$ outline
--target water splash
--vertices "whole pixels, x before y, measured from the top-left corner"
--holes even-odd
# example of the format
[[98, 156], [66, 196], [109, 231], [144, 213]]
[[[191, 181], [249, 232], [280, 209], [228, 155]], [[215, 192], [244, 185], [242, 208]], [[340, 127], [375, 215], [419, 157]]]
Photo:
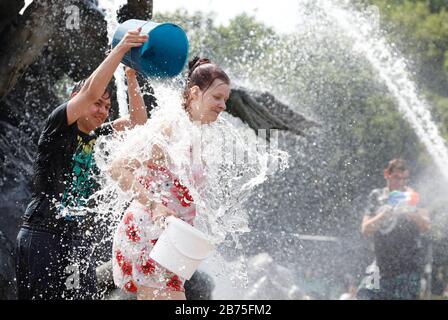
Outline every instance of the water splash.
[[[220, 49], [213, 53], [207, 48], [199, 48], [214, 61], [224, 66], [239, 84], [255, 90], [268, 90], [296, 111], [307, 114], [331, 129], [320, 131], [306, 139], [294, 137], [286, 133], [281, 135], [282, 146], [294, 155], [289, 170], [273, 178], [267, 187], [263, 186], [250, 196], [251, 207], [247, 208], [250, 217], [257, 217], [250, 222], [251, 231], [249, 241], [245, 242], [246, 253], [268, 252], [279, 263], [294, 261], [293, 271], [304, 266], [319, 270], [321, 276], [333, 266], [342, 270], [329, 270], [332, 287], [341, 280], [340, 274], [348, 270], [356, 275], [357, 264], [362, 266], [362, 252], [356, 257], [344, 257], [348, 247], [357, 254], [362, 251], [363, 240], [359, 237], [359, 219], [345, 219], [348, 215], [356, 218], [363, 209], [361, 199], [365, 190], [358, 190], [377, 182], [367, 173], [363, 176], [343, 176], [346, 171], [336, 173], [338, 162], [355, 170], [362, 168], [365, 172], [371, 161], [378, 165], [372, 157], [347, 154], [341, 147], [349, 145], [338, 142], [339, 127], [331, 125], [346, 125], [338, 116], [338, 104], [355, 104], [367, 97], [390, 92], [395, 100], [399, 112], [409, 123], [444, 176], [448, 178], [447, 153], [446, 145], [431, 118], [428, 103], [421, 97], [408, 69], [406, 61], [386, 39], [379, 27], [378, 11], [376, 7], [369, 7], [364, 11], [356, 11], [348, 1], [319, 1], [301, 0], [297, 14], [298, 28], [291, 34], [277, 39], [267, 37], [261, 40], [262, 46], [270, 49], [252, 57], [250, 49], [241, 44], [244, 57], [222, 57]], [[347, 236], [344, 241], [328, 244], [329, 248], [315, 247], [302, 238], [308, 232], [312, 234]], [[213, 296], [245, 298], [244, 292], [226, 287], [227, 275], [218, 275], [215, 279], [217, 286]], [[247, 276], [249, 283], [257, 283], [267, 272]], [[346, 224], [353, 224], [356, 228], [356, 234], [345, 234], [340, 230], [347, 230]], [[290, 283], [299, 283], [303, 274], [289, 277]], [[240, 260], [236, 257], [220, 263], [229, 265]], [[289, 299], [287, 295], [277, 296], [273, 293], [263, 298], [282, 298]], [[350, 96], [357, 90], [363, 90], [361, 98]], [[352, 147], [364, 148], [370, 145], [361, 143]], [[367, 163], [363, 166], [356, 164], [360, 159]], [[226, 294], [217, 291], [218, 287], [226, 289]], [[347, 190], [344, 195], [333, 190]], [[301, 239], [291, 239], [297, 233]], [[444, 201], [443, 193], [437, 199]], [[313, 251], [310, 257], [305, 257], [309, 251]], [[352, 181], [353, 177], [365, 182]], [[302, 246], [313, 249], [302, 250]]]
[[398, 108], [405, 118], [411, 125], [444, 176], [448, 179], [448, 150], [445, 142], [439, 133], [437, 126], [432, 120], [428, 103], [420, 95], [416, 85], [412, 80], [405, 60], [387, 41], [378, 26], [377, 15], [371, 20], [371, 15], [357, 11], [339, 1], [320, 0], [316, 2], [316, 6], [320, 7], [328, 18], [336, 22], [343, 34], [347, 36], [353, 40], [353, 51], [358, 54], [362, 54], [370, 63], [396, 100]]
[[[141, 163], [152, 158], [153, 147], [157, 145], [164, 150], [169, 161], [164, 164], [188, 189], [195, 202], [196, 212], [195, 227], [204, 232], [215, 245], [219, 247], [217, 255], [226, 254], [226, 250], [241, 250], [239, 243], [239, 236], [249, 231], [247, 211], [243, 207], [244, 202], [256, 186], [264, 183], [269, 175], [287, 166], [288, 154], [273, 147], [268, 149], [264, 140], [256, 135], [246, 124], [228, 114], [221, 114], [217, 121], [207, 125], [192, 122], [181, 105], [180, 88], [174, 86], [175, 81], [160, 83], [153, 83], [155, 95], [159, 106], [152, 111], [151, 117], [146, 124], [110, 137], [102, 137], [98, 139], [95, 151], [95, 160], [102, 173], [98, 178], [102, 188], [92, 196], [98, 205], [94, 207], [95, 225], [104, 225], [108, 227], [108, 236], [112, 235], [126, 207], [134, 196], [131, 192], [123, 192], [109, 175], [108, 168], [115, 159], [135, 160]], [[241, 265], [240, 270], [232, 274], [234, 283], [246, 283], [245, 267]], [[204, 179], [194, 180], [196, 164], [204, 167]], [[134, 171], [134, 176], [147, 176], [147, 168], [142, 165]], [[170, 197], [162, 191], [153, 195], [154, 199], [159, 202]], [[229, 275], [229, 265], [222, 265]], [[196, 151], [200, 159], [193, 157]], [[219, 273], [223, 270], [214, 270]], [[264, 144], [259, 144], [263, 140]]]
[[[107, 29], [108, 37], [111, 44], [113, 37], [114, 33], [119, 24], [117, 18], [117, 11], [121, 6], [126, 4], [128, 2], [125, 0], [116, 0], [112, 1], [108, 0], [99, 0], [99, 6], [104, 9], [105, 15], [105, 19], [107, 22]], [[114, 74], [117, 91], [117, 99], [119, 107], [119, 112], [120, 116], [128, 115], [127, 97], [126, 93], [127, 91], [127, 87], [125, 83], [125, 76], [124, 67], [121, 63], [116, 70]]]
[[[301, 1], [301, 23], [288, 42], [282, 43], [273, 41], [265, 44], [274, 49], [268, 56], [254, 58], [237, 65], [228, 64], [230, 72], [238, 76], [247, 87], [272, 91], [276, 96], [301, 111], [312, 106], [314, 101], [318, 101], [314, 96], [319, 94], [320, 77], [325, 78], [328, 71], [319, 69], [318, 60], [333, 59], [359, 72], [360, 66], [365, 67], [365, 63], [359, 60], [367, 60], [380, 79], [397, 100], [399, 110], [410, 123], [436, 163], [446, 177], [446, 147], [430, 117], [428, 105], [419, 95], [416, 85], [412, 81], [405, 61], [385, 39], [375, 19], [375, 9], [360, 13], [349, 6], [348, 1]], [[319, 201], [320, 190], [316, 190], [315, 198], [306, 196], [309, 190], [299, 186], [309, 180], [308, 175], [320, 175], [326, 177], [334, 173], [314, 168], [310, 158], [321, 156], [324, 160], [321, 166], [326, 167], [326, 154], [315, 155], [319, 141], [298, 139], [293, 142], [291, 136], [286, 135], [288, 150], [297, 154], [292, 170], [288, 171], [289, 177], [278, 177], [262, 194], [261, 198], [275, 207], [275, 211], [284, 211], [286, 218], [278, 220], [278, 225], [271, 225], [271, 229], [263, 231], [267, 240], [261, 249], [273, 251], [271, 247], [285, 246], [283, 240], [293, 233], [287, 233], [290, 228], [300, 228], [295, 223], [300, 216], [298, 212], [314, 209], [307, 201]], [[219, 219], [210, 221], [198, 221], [201, 230], [218, 235], [217, 242], [221, 241], [225, 231], [222, 222], [232, 220], [221, 219], [225, 211], [219, 211], [219, 202], [216, 198], [216, 203], [209, 203]], [[255, 210], [246, 210], [238, 208], [235, 213], [241, 212], [244, 218], [237, 215], [234, 222], [240, 230], [246, 231], [248, 224], [247, 218], [251, 216], [262, 216], [261, 212], [271, 214], [274, 209], [268, 208], [261, 203], [254, 204]], [[228, 261], [219, 256], [216, 263], [220, 270], [221, 281], [228, 281], [228, 276], [233, 274], [232, 270], [241, 268], [244, 264], [244, 256]], [[228, 122], [238, 122], [238, 119], [224, 116], [213, 129], [217, 138], [223, 134], [217, 129]], [[305, 74], [301, 76], [316, 86], [311, 88], [298, 76], [305, 66], [313, 69], [312, 77]], [[253, 276], [236, 272], [237, 278], [246, 283], [254, 280]], [[298, 250], [285, 248], [279, 255], [299, 255]], [[236, 289], [228, 295], [232, 297], [244, 297], [244, 293]], [[237, 204], [239, 199], [224, 193], [221, 199], [234, 199]], [[317, 219], [325, 213], [321, 211], [307, 217]], [[327, 39], [332, 37], [337, 44], [334, 48]], [[275, 231], [280, 226], [283, 235], [279, 238]], [[250, 193], [240, 195], [243, 199], [255, 196]], [[105, 196], [109, 194], [117, 195], [120, 191], [116, 190], [110, 193], [105, 192]], [[160, 98], [169, 97], [172, 93], [166, 92]], [[297, 279], [292, 276], [288, 278], [292, 284]], [[337, 259], [334, 252], [329, 250], [328, 254]], [[175, 104], [168, 101], [162, 104], [167, 106]], [[280, 202], [291, 202], [286, 206], [282, 206]], [[227, 250], [224, 245], [221, 250], [229, 252], [235, 249]], [[314, 267], [317, 261], [307, 261]], [[251, 296], [257, 296], [256, 290], [252, 290]], [[299, 200], [293, 202], [290, 194]], [[120, 215], [120, 210], [114, 210], [116, 215]], [[280, 298], [272, 295], [264, 298]], [[304, 196], [294, 196], [295, 192]], [[205, 209], [206, 204], [198, 204]], [[300, 43], [297, 38], [306, 41]], [[205, 53], [207, 48], [201, 48]], [[112, 184], [106, 184], [112, 189]], [[259, 230], [256, 236], [261, 236]], [[294, 86], [287, 85], [294, 82]]]

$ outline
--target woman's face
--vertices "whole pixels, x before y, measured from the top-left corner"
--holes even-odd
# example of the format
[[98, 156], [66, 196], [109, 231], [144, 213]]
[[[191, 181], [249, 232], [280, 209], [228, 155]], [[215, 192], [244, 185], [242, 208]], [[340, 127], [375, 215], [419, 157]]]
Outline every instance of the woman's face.
[[215, 121], [220, 113], [226, 109], [226, 103], [230, 94], [230, 85], [219, 79], [215, 79], [209, 88], [204, 92], [197, 86], [193, 86], [190, 90], [191, 99], [189, 111], [193, 121], [199, 121], [203, 124], [207, 124]]

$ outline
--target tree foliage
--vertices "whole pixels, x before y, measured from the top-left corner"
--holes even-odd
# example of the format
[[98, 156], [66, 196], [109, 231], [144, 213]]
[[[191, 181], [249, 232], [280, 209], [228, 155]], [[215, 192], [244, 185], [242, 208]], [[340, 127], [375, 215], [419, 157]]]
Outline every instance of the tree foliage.
[[398, 43], [400, 48], [414, 63], [416, 73], [420, 80], [419, 84], [423, 87], [434, 108], [433, 116], [439, 124], [440, 129], [446, 140], [448, 136], [448, 23], [448, 0], [397, 0], [393, 1], [379, 0], [372, 0], [371, 3], [379, 7], [384, 25], [388, 31], [388, 36], [394, 41]]

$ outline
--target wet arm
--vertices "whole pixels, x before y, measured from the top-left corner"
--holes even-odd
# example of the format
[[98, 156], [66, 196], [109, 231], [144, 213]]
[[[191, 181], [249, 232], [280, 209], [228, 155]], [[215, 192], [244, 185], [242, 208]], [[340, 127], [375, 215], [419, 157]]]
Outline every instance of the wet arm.
[[145, 104], [142, 96], [140, 87], [137, 80], [135, 70], [126, 67], [126, 73], [128, 81], [129, 110], [129, 115], [118, 119], [113, 122], [113, 126], [115, 130], [120, 131], [128, 129], [131, 129], [137, 125], [142, 125], [146, 123], [147, 119], [147, 114]]
[[134, 170], [140, 167], [141, 165], [138, 161], [134, 160], [118, 159], [113, 162], [109, 168], [109, 172], [111, 176], [118, 184], [123, 191], [132, 191], [138, 201], [145, 206], [151, 207], [154, 203], [150, 197], [148, 192], [136, 179], [134, 174]]
[[124, 191], [131, 191], [135, 195], [135, 199], [145, 206], [152, 210], [152, 218], [155, 220], [163, 216], [168, 216], [170, 215], [177, 216], [175, 212], [161, 204], [156, 202], [142, 184], [138, 182], [134, 174], [135, 169], [139, 168], [142, 164], [136, 160], [118, 159], [113, 162], [109, 168], [109, 172], [113, 180], [117, 181], [120, 187]]
[[140, 46], [147, 40], [147, 36], [140, 36], [138, 31], [134, 32], [128, 32], [122, 40], [110, 53], [106, 58], [90, 76], [81, 89], [69, 102], [67, 108], [67, 120], [69, 125], [77, 121], [81, 117], [83, 116], [85, 109], [97, 100], [104, 94], [105, 90], [111, 79], [116, 69], [120, 63], [123, 57], [130, 48]]

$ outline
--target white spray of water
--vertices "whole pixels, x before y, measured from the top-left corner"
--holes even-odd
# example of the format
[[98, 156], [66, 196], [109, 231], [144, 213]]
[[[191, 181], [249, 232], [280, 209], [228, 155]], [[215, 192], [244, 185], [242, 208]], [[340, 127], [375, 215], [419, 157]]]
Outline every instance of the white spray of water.
[[[299, 27], [294, 34], [299, 39], [304, 39], [311, 42], [306, 42], [303, 50], [295, 50], [291, 48], [304, 46], [294, 38], [284, 46], [280, 46], [274, 40], [269, 46], [274, 49], [271, 54], [262, 58], [257, 57], [243, 64], [243, 69], [234, 63], [229, 66], [229, 71], [240, 77], [244, 81], [244, 86], [257, 90], [266, 89], [287, 101], [291, 101], [291, 106], [297, 105], [297, 88], [301, 89], [302, 83], [294, 82], [298, 77], [293, 77], [295, 73], [302, 71], [300, 67], [312, 59], [321, 49], [325, 52], [334, 50], [330, 47], [321, 47], [327, 37], [343, 41], [343, 43], [353, 43], [352, 52], [365, 58], [397, 101], [398, 110], [411, 125], [444, 176], [448, 179], [448, 154], [446, 144], [438, 132], [436, 124], [432, 120], [428, 103], [420, 96], [417, 86], [412, 80], [405, 59], [386, 40], [379, 27], [379, 16], [378, 8], [371, 6], [364, 12], [355, 11], [350, 5], [350, 1], [318, 0], [319, 1], [302, 0], [298, 14]], [[215, 280], [217, 286], [213, 296], [228, 298], [245, 297], [243, 293], [227, 285], [227, 275], [218, 275]], [[286, 67], [280, 74], [273, 72], [279, 64], [281, 60]], [[213, 263], [233, 265], [218, 259]], [[252, 284], [260, 279], [249, 276]], [[251, 290], [262, 290], [254, 285]], [[264, 65], [268, 66], [267, 71], [260, 68]], [[288, 86], [293, 83], [292, 90], [288, 90]], [[267, 295], [272, 299], [280, 296]], [[205, 264], [204, 268], [207, 272], [209, 265]], [[313, 92], [304, 91], [311, 96]], [[302, 99], [300, 104], [307, 105]], [[308, 68], [320, 68], [314, 65]], [[287, 80], [282, 83], [279, 79]], [[263, 60], [270, 62], [264, 64]]]
[[353, 39], [353, 50], [364, 55], [397, 101], [399, 110], [410, 124], [445, 177], [448, 178], [448, 150], [444, 140], [440, 135], [436, 125], [432, 120], [428, 103], [419, 95], [417, 87], [411, 79], [404, 57], [399, 56], [396, 52], [381, 34], [376, 15], [366, 14], [353, 10], [346, 6], [341, 5], [339, 1], [320, 0], [315, 2], [331, 20], [335, 21], [342, 30], [344, 34]]
[[[100, 7], [105, 10], [105, 19], [107, 22], [107, 27], [108, 37], [111, 43], [115, 31], [119, 24], [117, 18], [116, 11], [122, 6], [128, 2], [125, 0], [116, 0], [112, 1], [108, 0], [100, 0], [99, 3]], [[119, 104], [119, 112], [120, 116], [128, 114], [128, 111], [126, 95], [127, 87], [125, 83], [125, 78], [124, 67], [121, 63], [114, 73], [115, 78], [118, 106]]]
[[[217, 121], [207, 125], [192, 122], [181, 105], [180, 88], [171, 87], [168, 83], [154, 85], [155, 94], [159, 106], [152, 111], [151, 118], [146, 124], [112, 137], [102, 137], [98, 139], [95, 151], [95, 160], [101, 171], [99, 179], [102, 188], [93, 195], [98, 204], [94, 209], [97, 222], [110, 227], [109, 235], [113, 235], [116, 226], [125, 208], [134, 195], [129, 192], [123, 192], [108, 174], [109, 165], [116, 159], [136, 160], [141, 163], [152, 158], [152, 149], [156, 145], [163, 149], [168, 160], [164, 165], [188, 188], [196, 207], [195, 227], [204, 232], [217, 247], [226, 242], [236, 245], [236, 249], [241, 249], [238, 240], [240, 234], [250, 231], [248, 224], [248, 214], [242, 207], [244, 201], [251, 193], [254, 187], [266, 181], [268, 175], [287, 167], [288, 154], [272, 147], [267, 149], [264, 138], [255, 136], [254, 131], [241, 121], [228, 114], [221, 114]], [[234, 283], [247, 283], [246, 271], [242, 264], [239, 271], [230, 273], [229, 267], [221, 263], [220, 270], [213, 270], [218, 273], [225, 273], [232, 275]], [[142, 166], [134, 171], [135, 177], [148, 175], [146, 167]], [[153, 195], [156, 201], [170, 196], [161, 191]], [[197, 166], [203, 169], [201, 177], [197, 178]], [[198, 151], [199, 159], [193, 155]]]

